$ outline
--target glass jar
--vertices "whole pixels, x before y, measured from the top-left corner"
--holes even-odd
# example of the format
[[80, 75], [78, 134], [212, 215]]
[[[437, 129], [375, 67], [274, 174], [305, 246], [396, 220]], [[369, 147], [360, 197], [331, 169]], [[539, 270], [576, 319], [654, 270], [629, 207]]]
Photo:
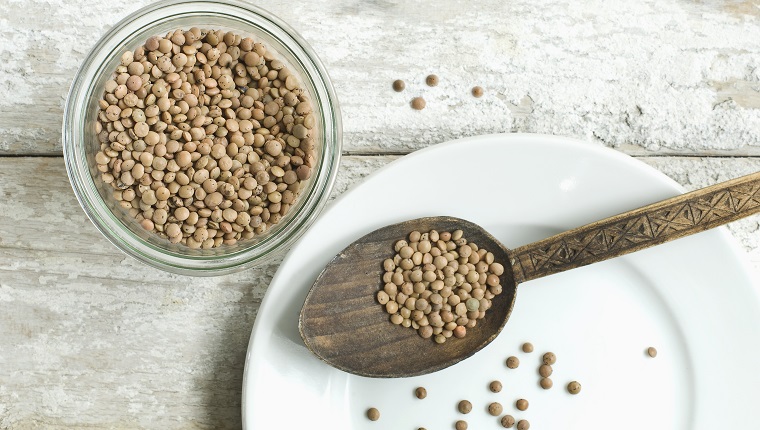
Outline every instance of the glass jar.
[[[341, 120], [337, 98], [325, 68], [312, 49], [291, 27], [270, 13], [255, 6], [231, 0], [194, 1], [190, 0], [171, 0], [154, 3], [126, 17], [107, 32], [87, 55], [72, 84], [66, 104], [62, 129], [64, 157], [69, 178], [75, 194], [87, 216], [108, 240], [125, 253], [149, 265], [174, 273], [199, 276], [210, 276], [234, 272], [268, 262], [291, 246], [312, 223], [327, 202], [338, 171], [342, 142]], [[113, 189], [102, 181], [94, 157], [100, 147], [95, 129], [99, 107], [98, 100], [102, 97], [106, 81], [111, 79], [123, 52], [141, 46], [150, 36], [162, 36], [174, 29], [188, 30], [192, 27], [230, 31], [266, 44], [298, 76], [311, 100], [316, 121], [316, 163], [311, 176], [303, 185], [300, 194], [288, 213], [265, 233], [233, 244], [210, 249], [193, 249], [181, 244], [174, 244], [152, 232], [146, 230], [120, 206], [112, 195]]]

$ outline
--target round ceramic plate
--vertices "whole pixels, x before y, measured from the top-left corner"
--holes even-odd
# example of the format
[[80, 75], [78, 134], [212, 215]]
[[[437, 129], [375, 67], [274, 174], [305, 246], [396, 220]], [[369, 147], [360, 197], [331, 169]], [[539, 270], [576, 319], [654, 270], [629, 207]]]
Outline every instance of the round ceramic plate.
[[[407, 379], [376, 379], [353, 376], [329, 367], [306, 350], [297, 330], [298, 314], [309, 287], [327, 262], [350, 242], [384, 225], [424, 216], [449, 215], [480, 224], [510, 248], [681, 193], [678, 185], [654, 169], [616, 151], [568, 139], [536, 135], [493, 135], [458, 140], [418, 151], [386, 166], [337, 199], [293, 248], [280, 267], [259, 310], [249, 346], [243, 386], [243, 418], [246, 429], [374, 429], [417, 430], [453, 429], [456, 420], [467, 420], [471, 429], [499, 429], [499, 418], [486, 413], [490, 402], [502, 403], [505, 414], [530, 421], [532, 429], [684, 429], [747, 428], [760, 421], [760, 409], [756, 404], [760, 375], [751, 366], [760, 353], [760, 299], [744, 261], [744, 256], [725, 229], [716, 229], [633, 254], [520, 285], [510, 322], [493, 343], [463, 362], [433, 374]], [[540, 357], [546, 350], [556, 353], [552, 389], [544, 390], [538, 386]], [[464, 398], [473, 402], [473, 412], [459, 415], [455, 404]], [[574, 379], [582, 384], [581, 394], [571, 396], [564, 387]], [[380, 409], [381, 419], [372, 423], [364, 415], [369, 406]], [[507, 369], [505, 359], [513, 355], [521, 359], [518, 369]], [[488, 383], [499, 379], [505, 388], [499, 393], [489, 392]], [[413, 390], [423, 385], [429, 394], [425, 400], [415, 399]], [[518, 411], [513, 404], [522, 397], [530, 402], [527, 411]], [[519, 346], [527, 340], [535, 345], [534, 353], [523, 353]], [[645, 351], [651, 345], [660, 352], [652, 359]], [[425, 356], [409, 356], [408, 360], [426, 360]]]

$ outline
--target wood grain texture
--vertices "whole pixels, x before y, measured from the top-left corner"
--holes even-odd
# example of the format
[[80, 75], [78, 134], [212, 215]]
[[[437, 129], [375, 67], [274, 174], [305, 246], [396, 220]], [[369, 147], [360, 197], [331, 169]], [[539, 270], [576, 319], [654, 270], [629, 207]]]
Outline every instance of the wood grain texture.
[[[296, 3], [279, 0], [257, 3], [284, 19], [305, 37], [324, 62], [334, 82], [345, 120], [345, 150], [354, 153], [406, 152], [458, 137], [515, 131], [557, 134], [600, 142], [632, 154], [729, 154], [739, 156], [760, 154], [760, 29], [760, 13], [755, 0], [655, 1], [628, 2], [623, 0], [579, 2], [549, 0], [483, 1], [471, 5], [458, 2], [326, 0]], [[8, 154], [57, 154], [61, 152], [60, 133], [63, 106], [69, 85], [88, 50], [107, 28], [150, 0], [121, 3], [98, 0], [6, 0], [0, 24], [0, 90], [0, 152]], [[427, 108], [419, 113], [409, 108], [409, 101], [418, 94], [427, 100]], [[408, 87], [402, 94], [391, 91], [391, 81], [404, 78]], [[430, 72], [441, 77], [438, 87], [427, 87], [423, 81]], [[485, 88], [485, 97], [476, 100], [468, 93], [474, 84]], [[44, 22], [29, 17], [46, 16]]]

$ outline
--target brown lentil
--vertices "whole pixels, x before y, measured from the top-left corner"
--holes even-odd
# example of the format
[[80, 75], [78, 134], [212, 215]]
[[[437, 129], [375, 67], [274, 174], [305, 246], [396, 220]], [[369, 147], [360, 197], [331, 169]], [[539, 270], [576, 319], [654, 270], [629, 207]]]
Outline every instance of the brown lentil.
[[551, 366], [546, 364], [542, 364], [539, 368], [538, 371], [539, 375], [545, 378], [551, 376], [553, 370]]
[[461, 325], [457, 325], [457, 326], [453, 331], [453, 335], [457, 338], [463, 338], [466, 334], [466, 327]]
[[496, 393], [500, 392], [502, 389], [502, 383], [499, 381], [495, 380], [490, 383], [489, 386], [490, 391]]
[[497, 416], [501, 414], [503, 410], [503, 408], [501, 404], [497, 402], [493, 402], [489, 404], [488, 409], [489, 414], [493, 416]]
[[143, 228], [171, 241], [193, 247], [216, 247], [263, 234], [282, 219], [296, 199], [304, 181], [310, 178], [316, 161], [314, 138], [316, 122], [310, 100], [297, 78], [263, 45], [229, 32], [194, 28], [190, 32], [173, 31], [163, 36], [153, 36], [134, 51], [124, 52], [112, 78], [106, 82], [96, 125], [100, 147], [94, 158], [103, 181], [118, 191], [119, 204], [139, 220]]
[[516, 401], [515, 405], [518, 410], [523, 411], [527, 410], [529, 405], [528, 401], [524, 399], [520, 399]]
[[572, 381], [567, 385], [567, 389], [569, 393], [574, 395], [579, 393], [581, 390], [581, 384], [576, 381]]
[[544, 354], [542, 358], [542, 362], [547, 365], [552, 365], [556, 363], [556, 355], [552, 352], [548, 352]]
[[515, 418], [510, 415], [505, 415], [500, 419], [501, 425], [505, 428], [511, 428], [513, 427], [515, 423]]
[[[522, 351], [526, 353], [530, 353], [533, 352], [534, 348], [532, 344], [532, 343], [527, 342], [522, 345]], [[491, 266], [491, 271], [494, 272], [493, 267], [493, 266], [498, 263], [493, 263]], [[502, 274], [503, 272], [503, 265], [502, 267]], [[499, 273], [495, 273], [495, 274], [500, 275]]]
[[523, 420], [518, 421], [517, 426], [517, 430], [528, 430], [530, 427], [530, 423], [526, 420], [523, 419]]
[[649, 347], [647, 350], [647, 352], [648, 356], [653, 358], [657, 356], [657, 350], [653, 347]]
[[459, 402], [457, 407], [459, 412], [463, 414], [468, 414], [472, 409], [472, 403], [467, 400], [463, 400]]
[[421, 110], [425, 108], [426, 107], [426, 103], [423, 97], [416, 97], [411, 100], [411, 107], [416, 110]]
[[425, 388], [423, 387], [417, 387], [415, 391], [415, 395], [418, 399], [422, 399], [426, 398], [427, 394], [427, 392]]
[[455, 424], [455, 430], [467, 430], [468, 426], [467, 422], [463, 420], [457, 420]]
[[548, 389], [552, 388], [553, 384], [553, 382], [550, 378], [546, 377], [545, 377], [541, 379], [539, 383], [542, 388], [544, 389]]
[[379, 410], [373, 407], [367, 410], [366, 414], [368, 419], [372, 421], [376, 421], [380, 418], [380, 414]]
[[392, 86], [394, 90], [394, 91], [399, 92], [403, 91], [405, 88], [405, 82], [402, 80], [398, 79], [393, 82]]
[[433, 87], [438, 85], [439, 81], [439, 79], [437, 75], [433, 74], [427, 76], [425, 81], [427, 85]]
[[519, 362], [520, 363], [518, 358], [514, 356], [510, 356], [506, 361], [506, 366], [511, 369], [515, 369], [519, 366]]
[[477, 98], [478, 98], [482, 97], [484, 93], [483, 88], [479, 86], [474, 86], [471, 91], [473, 96]]
[[[417, 231], [410, 232], [407, 240], [398, 240], [393, 246], [396, 254], [382, 262], [384, 287], [375, 294], [378, 303], [384, 306], [393, 324], [415, 328], [422, 338], [431, 338], [437, 343], [444, 343], [450, 337], [463, 338], [467, 333], [467, 328], [475, 327], [479, 319], [484, 318], [487, 310], [491, 307], [493, 298], [501, 292], [500, 279], [489, 271], [489, 264], [477, 265], [470, 262], [471, 256], [482, 250], [475, 244], [467, 242], [460, 232], [455, 242], [453, 233], [432, 231], [422, 233]], [[479, 281], [491, 277], [495, 278], [490, 286]], [[463, 272], [474, 275], [469, 281]]]

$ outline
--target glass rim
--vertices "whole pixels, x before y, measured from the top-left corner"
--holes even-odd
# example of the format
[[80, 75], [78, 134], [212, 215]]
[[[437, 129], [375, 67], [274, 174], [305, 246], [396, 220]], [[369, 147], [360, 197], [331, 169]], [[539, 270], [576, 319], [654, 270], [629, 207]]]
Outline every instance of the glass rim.
[[[341, 155], [342, 139], [341, 117], [336, 95], [325, 67], [307, 42], [285, 22], [262, 8], [232, 0], [163, 0], [140, 9], [125, 17], [105, 33], [91, 49], [83, 61], [71, 85], [64, 109], [64, 118], [62, 130], [64, 159], [70, 182], [78, 201], [88, 217], [100, 232], [121, 251], [149, 265], [174, 273], [201, 276], [212, 276], [239, 271], [270, 260], [295, 242], [325, 205], [335, 182]], [[318, 164], [311, 179], [311, 183], [298, 198], [299, 206], [269, 232], [248, 246], [241, 245], [235, 249], [223, 249], [204, 250], [197, 253], [181, 253], [143, 239], [117, 216], [98, 191], [87, 156], [87, 110], [91, 99], [95, 94], [95, 81], [104, 73], [108, 73], [105, 63], [128, 44], [134, 43], [138, 33], [183, 18], [199, 18], [209, 16], [229, 22], [229, 28], [274, 40], [281, 45], [272, 47], [282, 55], [283, 47], [298, 64], [293, 65], [302, 69], [302, 79], [312, 90], [312, 98], [321, 123]], [[235, 23], [251, 28], [236, 28]]]

